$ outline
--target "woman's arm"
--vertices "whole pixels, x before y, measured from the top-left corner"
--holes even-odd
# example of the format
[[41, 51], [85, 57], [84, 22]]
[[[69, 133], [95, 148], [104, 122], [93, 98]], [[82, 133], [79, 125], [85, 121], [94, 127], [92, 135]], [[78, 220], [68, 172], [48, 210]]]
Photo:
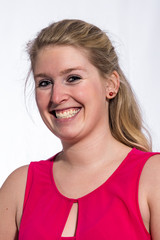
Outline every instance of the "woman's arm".
[[149, 208], [149, 225], [150, 231], [152, 238], [152, 240], [160, 240], [160, 155], [154, 155], [146, 163], [142, 172], [141, 181], [141, 185], [145, 191]]
[[18, 238], [18, 230], [20, 223], [22, 213], [25, 190], [27, 176], [28, 166], [24, 166], [14, 171], [7, 179], [0, 190], [0, 239], [3, 240], [17, 240]]

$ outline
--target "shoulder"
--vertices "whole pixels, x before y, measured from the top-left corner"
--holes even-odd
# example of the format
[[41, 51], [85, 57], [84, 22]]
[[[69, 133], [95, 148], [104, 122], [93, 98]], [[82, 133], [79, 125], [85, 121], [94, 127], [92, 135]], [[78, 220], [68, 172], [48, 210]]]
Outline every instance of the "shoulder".
[[12, 190], [12, 193], [17, 191], [20, 190], [20, 186], [21, 188], [26, 181], [28, 170], [28, 165], [24, 165], [26, 166], [23, 166], [13, 171], [8, 177], [2, 186], [0, 190], [0, 192], [1, 194], [9, 190]]
[[[7, 237], [9, 237], [13, 234], [15, 234], [17, 226], [17, 217], [20, 212], [22, 212], [25, 189], [27, 178], [28, 169], [28, 165], [19, 168], [12, 172], [6, 180], [0, 189], [0, 223], [1, 221], [0, 228], [0, 237], [3, 236], [3, 232], [8, 232], [8, 234], [12, 234]], [[8, 226], [10, 226], [10, 229], [8, 229]]]
[[146, 183], [147, 181], [147, 183], [150, 189], [151, 188], [153, 187], [153, 183], [158, 183], [159, 180], [160, 182], [160, 153], [156, 153], [158, 154], [155, 154], [149, 157], [144, 166], [142, 172], [141, 178], [145, 180]]
[[141, 176], [141, 182], [145, 188], [148, 193], [148, 198], [150, 198], [150, 195], [153, 191], [155, 195], [155, 189], [159, 186], [160, 189], [160, 154], [156, 154], [151, 156], [150, 156], [148, 160], [146, 162], [143, 168]]
[[[0, 190], [0, 202], [7, 203], [12, 202], [12, 204], [17, 204], [18, 202], [19, 197], [23, 191], [23, 194], [25, 189], [26, 184], [28, 169], [28, 165], [24, 166], [23, 166], [13, 171], [8, 177], [2, 186]], [[0, 206], [4, 205], [3, 204], [1, 205], [0, 203]]]
[[24, 165], [26, 166], [23, 166], [13, 171], [8, 177], [2, 186], [0, 190], [1, 195], [2, 193], [7, 191], [8, 190], [12, 190], [12, 193], [17, 191], [18, 189], [19, 191], [19, 187], [21, 187], [26, 180], [28, 171], [28, 165]]

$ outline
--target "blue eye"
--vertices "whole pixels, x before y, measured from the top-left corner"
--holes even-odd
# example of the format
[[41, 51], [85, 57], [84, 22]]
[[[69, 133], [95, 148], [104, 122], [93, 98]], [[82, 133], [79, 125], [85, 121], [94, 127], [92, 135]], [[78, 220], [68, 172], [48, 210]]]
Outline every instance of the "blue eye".
[[81, 77], [77, 76], [73, 75], [75, 76], [70, 76], [67, 80], [67, 82], [71, 82], [69, 83], [75, 82], [81, 79]]
[[43, 88], [49, 87], [49, 86], [53, 84], [52, 81], [48, 80], [42, 80], [38, 83], [38, 87]]

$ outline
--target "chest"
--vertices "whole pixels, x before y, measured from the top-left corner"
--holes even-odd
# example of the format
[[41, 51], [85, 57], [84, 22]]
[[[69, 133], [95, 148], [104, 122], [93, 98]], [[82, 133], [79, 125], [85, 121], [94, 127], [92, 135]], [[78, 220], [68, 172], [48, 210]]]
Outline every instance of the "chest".
[[87, 195], [76, 200], [64, 197], [58, 190], [54, 184], [51, 184], [49, 188], [48, 183], [42, 187], [32, 186], [24, 210], [21, 223], [19, 237], [20, 240], [35, 239], [49, 239], [47, 240], [59, 239], [63, 236], [75, 236], [78, 240], [93, 239], [114, 239], [112, 240], [120, 239], [119, 235], [123, 236], [123, 240], [134, 239], [150, 239], [150, 237], [147, 233], [141, 221], [141, 217], [137, 207], [137, 203], [135, 202], [136, 196], [136, 191], [134, 191], [134, 186], [133, 182], [124, 183], [124, 180], [120, 180], [125, 184], [125, 188], [121, 185], [120, 181], [117, 183], [115, 182], [111, 184], [105, 183], [94, 191]]

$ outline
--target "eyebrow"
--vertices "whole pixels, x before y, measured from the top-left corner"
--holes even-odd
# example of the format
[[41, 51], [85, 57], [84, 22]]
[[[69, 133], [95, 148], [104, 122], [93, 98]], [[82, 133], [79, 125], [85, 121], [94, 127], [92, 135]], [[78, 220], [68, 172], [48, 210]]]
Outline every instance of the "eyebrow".
[[75, 70], [79, 70], [84, 71], [86, 72], [87, 71], [83, 68], [79, 66], [78, 67], [70, 68], [64, 70], [60, 72], [60, 75], [63, 75], [71, 72]]
[[[80, 66], [77, 67], [69, 68], [68, 68], [64, 70], [63, 69], [60, 73], [60, 75], [64, 75], [76, 70], [78, 70], [86, 72], [86, 69], [85, 69]], [[43, 77], [49, 77], [47, 74], [43, 73], [38, 73], [40, 74], [36, 74], [35, 73], [34, 78]]]
[[46, 74], [44, 73], [40, 73], [38, 74], [34, 74], [34, 78], [38, 78], [39, 77], [44, 78], [48, 78], [50, 77]]

